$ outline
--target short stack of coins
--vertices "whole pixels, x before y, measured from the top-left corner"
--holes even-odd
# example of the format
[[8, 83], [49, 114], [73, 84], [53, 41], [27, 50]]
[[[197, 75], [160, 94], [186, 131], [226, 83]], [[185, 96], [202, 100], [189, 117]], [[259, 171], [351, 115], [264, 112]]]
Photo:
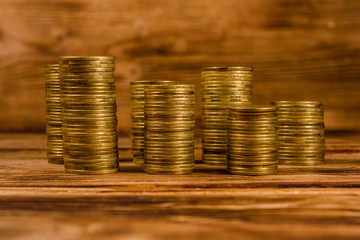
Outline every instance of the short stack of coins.
[[229, 108], [228, 117], [228, 133], [227, 166], [228, 172], [232, 174], [251, 175], [261, 175], [276, 174], [278, 165], [277, 152], [277, 115], [275, 106], [253, 105], [254, 106], [249, 106]]
[[272, 103], [278, 107], [278, 125], [279, 147], [279, 164], [294, 165], [319, 165], [325, 163], [324, 154], [325, 149], [324, 126], [324, 108], [320, 101], [277, 101]]
[[176, 81], [164, 80], [162, 81], [138, 81], [130, 83], [131, 107], [131, 121], [132, 143], [133, 163], [137, 165], [144, 165], [144, 131], [145, 119], [144, 115], [145, 95], [145, 88], [151, 85], [158, 84], [164, 84], [164, 85], [168, 84], [179, 83]]
[[47, 150], [47, 157], [49, 163], [60, 164], [64, 164], [63, 155], [62, 130], [61, 128], [62, 124], [61, 113], [60, 90], [59, 64], [50, 64], [45, 66], [45, 78], [46, 100], [46, 116]]
[[195, 116], [194, 110], [195, 104], [194, 89], [194, 85], [188, 84], [172, 84], [170, 85], [150, 85], [145, 91], [145, 133], [144, 152], [145, 160], [144, 169], [146, 173], [153, 174], [188, 174], [192, 172], [194, 168], [194, 138]]
[[226, 166], [227, 138], [227, 112], [229, 107], [249, 105], [252, 103], [252, 77], [253, 69], [250, 67], [210, 67], [202, 69], [201, 76], [202, 111], [203, 159], [204, 164]]
[[115, 96], [114, 57], [104, 56], [92, 56], [86, 57], [66, 56], [60, 58], [61, 103], [62, 105], [62, 127], [63, 139], [65, 172], [79, 174], [101, 174], [112, 173], [118, 171], [118, 160], [116, 104]]

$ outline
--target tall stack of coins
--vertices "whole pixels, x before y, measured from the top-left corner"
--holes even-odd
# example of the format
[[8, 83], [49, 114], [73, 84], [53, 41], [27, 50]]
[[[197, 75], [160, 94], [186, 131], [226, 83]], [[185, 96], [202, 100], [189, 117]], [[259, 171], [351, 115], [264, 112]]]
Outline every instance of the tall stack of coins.
[[202, 110], [203, 157], [203, 162], [207, 164], [216, 165], [221, 165], [225, 166], [227, 160], [226, 156], [227, 148], [227, 112], [229, 107], [249, 105], [252, 103], [252, 77], [253, 69], [249, 67], [210, 67], [202, 69], [201, 76]]
[[138, 165], [144, 165], [144, 131], [145, 119], [144, 115], [145, 95], [145, 88], [151, 85], [156, 84], [164, 84], [164, 85], [168, 84], [179, 83], [176, 81], [165, 80], [161, 81], [138, 81], [130, 83], [131, 99], [131, 112], [132, 144], [133, 162]]
[[194, 110], [195, 104], [194, 89], [194, 85], [186, 84], [173, 84], [169, 85], [152, 85], [147, 87], [145, 91], [145, 143], [144, 148], [145, 164], [144, 169], [146, 173], [153, 174], [187, 174], [192, 172], [194, 167], [194, 137], [195, 117]]
[[114, 57], [103, 56], [105, 57], [90, 56], [86, 57], [66, 56], [60, 58], [61, 101], [62, 107], [62, 126], [64, 153], [64, 158], [65, 172], [79, 174], [104, 174], [118, 171], [118, 158], [117, 135], [116, 128], [117, 124], [115, 94], [114, 65]]
[[275, 106], [255, 105], [253, 106], [249, 106], [230, 108], [228, 114], [228, 142], [227, 165], [227, 169], [231, 174], [254, 175], [262, 175], [273, 174], [277, 172], [278, 161], [277, 156], [277, 115]]
[[279, 164], [300, 165], [317, 165], [325, 163], [324, 156], [325, 147], [324, 128], [324, 107], [320, 102], [314, 101], [277, 101], [273, 103], [278, 107], [278, 124], [279, 146]]
[[46, 100], [46, 116], [47, 148], [47, 157], [49, 163], [62, 164], [64, 163], [63, 158], [63, 154], [62, 131], [61, 127], [62, 125], [61, 113], [60, 92], [59, 65], [59, 64], [50, 64], [45, 66], [45, 78]]

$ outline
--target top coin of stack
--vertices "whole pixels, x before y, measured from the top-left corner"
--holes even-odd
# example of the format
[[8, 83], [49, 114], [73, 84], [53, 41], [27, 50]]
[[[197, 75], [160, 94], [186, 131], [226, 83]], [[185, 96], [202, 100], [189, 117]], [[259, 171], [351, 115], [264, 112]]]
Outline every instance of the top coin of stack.
[[324, 107], [320, 102], [314, 101], [277, 101], [273, 103], [278, 107], [278, 123], [279, 151], [279, 164], [300, 165], [313, 165], [324, 164], [325, 160], [324, 159], [325, 141], [324, 134]]
[[46, 118], [47, 126], [46, 124], [47, 140], [47, 157], [49, 163], [62, 164], [64, 163], [63, 158], [63, 153], [62, 132], [61, 127], [62, 123], [61, 114], [60, 91], [59, 66], [59, 64], [50, 64], [45, 66], [45, 78], [46, 100]]
[[145, 88], [151, 85], [158, 84], [165, 84], [163, 85], [179, 83], [177, 81], [165, 80], [160, 81], [140, 81], [130, 82], [131, 104], [131, 117], [132, 139], [132, 144], [133, 162], [138, 165], [144, 165], [144, 128], [145, 120], [144, 116], [145, 94]]
[[152, 174], [187, 174], [192, 172], [194, 167], [194, 138], [195, 116], [194, 110], [195, 104], [194, 89], [194, 85], [190, 84], [171, 84], [169, 85], [153, 85], [148, 87], [145, 92], [145, 144], [144, 148], [145, 162], [145, 172]]
[[276, 107], [263, 105], [253, 106], [234, 107], [229, 109], [228, 118], [228, 141], [227, 168], [229, 172], [233, 174], [252, 175], [262, 175], [273, 174], [277, 172], [278, 159], [277, 158], [277, 120]]
[[67, 56], [65, 57], [60, 57], [61, 101], [62, 107], [64, 159], [65, 171], [69, 173], [84, 174], [101, 174], [110, 173], [118, 171], [118, 154], [116, 125], [117, 127], [114, 71], [114, 57], [79, 57]]
[[253, 69], [250, 67], [209, 67], [202, 69], [201, 76], [202, 111], [202, 123], [203, 145], [203, 162], [207, 164], [226, 166], [227, 138], [227, 111], [229, 107], [249, 105], [252, 103], [252, 77]]

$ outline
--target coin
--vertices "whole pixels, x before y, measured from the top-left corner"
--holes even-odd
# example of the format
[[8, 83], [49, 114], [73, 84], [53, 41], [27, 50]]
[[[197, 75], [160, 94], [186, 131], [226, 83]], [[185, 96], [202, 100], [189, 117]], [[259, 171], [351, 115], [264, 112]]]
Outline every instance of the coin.
[[144, 101], [140, 104], [143, 104], [144, 113], [143, 118], [145, 123], [143, 126], [143, 142], [141, 138], [140, 140], [143, 147], [144, 165], [144, 172], [151, 174], [187, 174], [192, 172], [194, 167], [194, 132], [195, 122], [194, 105], [195, 101], [194, 92], [194, 86], [189, 84], [171, 83], [173, 84], [151, 84], [146, 87], [144, 91]]
[[59, 164], [63, 164], [64, 160], [63, 159], [62, 134], [62, 130], [61, 128], [62, 124], [61, 113], [60, 90], [59, 64], [49, 64], [45, 66], [45, 83], [46, 105], [46, 122], [47, 144], [47, 157], [49, 163]]
[[60, 66], [60, 93], [63, 143], [64, 150], [65, 172], [79, 174], [102, 174], [116, 172], [118, 169], [118, 154], [116, 126], [117, 126], [114, 71], [115, 65], [114, 57], [106, 56], [65, 56], [59, 58]]
[[[253, 69], [250, 67], [207, 67], [202, 69], [201, 76], [202, 124], [201, 122], [203, 137], [203, 162], [210, 165], [226, 165], [226, 151], [227, 147], [226, 143], [227, 123], [227, 112], [229, 107], [237, 105], [241, 106], [251, 104], [252, 100], [252, 79]], [[217, 139], [212, 137], [213, 133], [217, 135]]]
[[277, 172], [277, 168], [278, 160], [277, 156], [278, 146], [277, 120], [276, 113], [277, 109], [275, 106], [267, 105], [253, 105], [251, 106], [230, 107], [228, 112], [227, 133], [227, 169], [231, 174], [254, 175], [260, 175], [273, 174]]
[[99, 170], [95, 170], [81, 169], [77, 169], [65, 168], [65, 172], [68, 173], [84, 175], [91, 175], [108, 174], [118, 172], [118, 168], [103, 169]]
[[59, 58], [60, 62], [64, 62], [63, 61], [70, 63], [72, 62], [85, 61], [107, 61], [114, 62], [114, 57], [110, 56], [60, 56]]
[[[144, 107], [145, 105], [145, 90], [148, 86], [156, 84], [162, 84], [166, 85], [178, 83], [178, 81], [168, 80], [147, 80], [141, 81], [130, 82], [131, 106], [132, 143], [133, 162], [138, 165], [144, 165], [144, 143], [145, 121]], [[161, 113], [161, 111], [158, 112]]]
[[230, 165], [228, 167], [228, 172], [232, 174], [237, 174], [253, 176], [266, 175], [272, 174], [276, 174], [278, 169], [278, 165], [276, 164], [271, 164], [273, 165], [263, 166], [244, 166], [234, 165], [236, 166]]
[[296, 165], [315, 165], [324, 164], [324, 152], [325, 148], [324, 127], [324, 121], [323, 116], [324, 112], [324, 108], [321, 102], [315, 101], [277, 101], [272, 103], [278, 107], [278, 127], [279, 149], [279, 164]]

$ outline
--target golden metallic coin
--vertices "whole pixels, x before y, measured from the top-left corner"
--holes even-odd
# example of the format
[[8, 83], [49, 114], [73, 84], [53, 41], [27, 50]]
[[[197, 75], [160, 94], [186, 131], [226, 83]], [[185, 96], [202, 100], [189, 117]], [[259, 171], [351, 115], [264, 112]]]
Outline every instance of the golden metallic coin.
[[232, 71], [253, 71], [253, 68], [251, 67], [239, 67], [235, 66], [233, 67], [208, 67], [202, 68], [203, 73], [204, 72], [209, 71], [223, 71], [227, 72]]
[[276, 174], [278, 161], [277, 157], [278, 141], [276, 107], [269, 105], [253, 105], [249, 106], [230, 107], [228, 112], [227, 131], [227, 170], [233, 174], [256, 175]]
[[[61, 127], [62, 123], [61, 116], [60, 88], [59, 68], [59, 64], [50, 64], [45, 66], [45, 81], [46, 103], [46, 118], [47, 126], [46, 124], [47, 140], [47, 157], [49, 163], [59, 164], [63, 164], [63, 158], [62, 133]], [[54, 135], [59, 137], [54, 138]]]
[[274, 165], [264, 166], [239, 166], [235, 165], [235, 166], [230, 165], [229, 164], [227, 169], [229, 173], [234, 174], [244, 175], [255, 176], [268, 175], [277, 173], [277, 164], [272, 164]]
[[61, 56], [60, 58], [59, 56], [60, 64], [63, 61], [67, 62], [82, 61], [109, 61], [113, 62], [115, 59], [114, 57], [110, 56]]
[[[144, 141], [139, 143], [143, 145], [143, 151], [138, 152], [134, 150], [134, 157], [137, 153], [135, 161], [141, 164], [142, 153], [144, 158], [144, 168], [145, 172], [153, 174], [186, 174], [192, 172], [194, 165], [194, 134], [195, 120], [194, 107], [195, 101], [193, 85], [171, 83], [173, 84], [153, 84], [144, 89], [144, 100], [139, 111], [143, 111], [145, 115], [137, 115], [142, 117], [145, 125], [132, 125], [143, 128]], [[142, 134], [139, 130], [137, 133]]]
[[[132, 134], [133, 142], [132, 140], [133, 161], [135, 164], [142, 165], [144, 164], [144, 144], [145, 122], [145, 116], [144, 112], [145, 106], [145, 88], [150, 85], [158, 85], [165, 84], [163, 85], [175, 84], [179, 82], [177, 81], [166, 80], [160, 81], [153, 81], [138, 81], [130, 83], [131, 103], [131, 107], [132, 115], [131, 113], [132, 129]], [[148, 111], [151, 116], [155, 113], [158, 117], [163, 117], [164, 113], [174, 114], [168, 111], [175, 111], [174, 108], [176, 105], [169, 107], [165, 110], [155, 111], [160, 108], [158, 108], [158, 104], [152, 107], [148, 106]], [[139, 133], [138, 139], [133, 140], [137, 135]], [[162, 101], [169, 101], [166, 98]], [[182, 103], [179, 100], [178, 103]]]
[[[201, 76], [202, 112], [203, 147], [203, 162], [207, 164], [226, 165], [226, 143], [226, 135], [225, 135], [227, 128], [227, 112], [229, 107], [247, 105], [252, 102], [252, 68], [246, 67], [210, 67], [202, 69]], [[221, 137], [210, 137], [214, 133], [220, 134]], [[206, 154], [210, 152], [213, 154]]]
[[65, 168], [65, 172], [68, 173], [84, 175], [95, 175], [108, 174], [118, 172], [118, 168], [113, 168], [97, 170], [88, 170]]
[[321, 102], [315, 101], [277, 101], [272, 104], [278, 106], [278, 113], [279, 119], [278, 123], [279, 145], [279, 151], [278, 155], [280, 164], [301, 165], [316, 165], [324, 163], [325, 139], [324, 136], [324, 121], [323, 117], [324, 113], [324, 108]]
[[[102, 174], [115, 172], [118, 168], [118, 152], [116, 127], [117, 123], [115, 94], [114, 63], [114, 57], [102, 56], [66, 56], [60, 58], [60, 90], [62, 130], [64, 153], [65, 171], [70, 173], [81, 174]], [[58, 92], [52, 92], [47, 96], [51, 97]]]

